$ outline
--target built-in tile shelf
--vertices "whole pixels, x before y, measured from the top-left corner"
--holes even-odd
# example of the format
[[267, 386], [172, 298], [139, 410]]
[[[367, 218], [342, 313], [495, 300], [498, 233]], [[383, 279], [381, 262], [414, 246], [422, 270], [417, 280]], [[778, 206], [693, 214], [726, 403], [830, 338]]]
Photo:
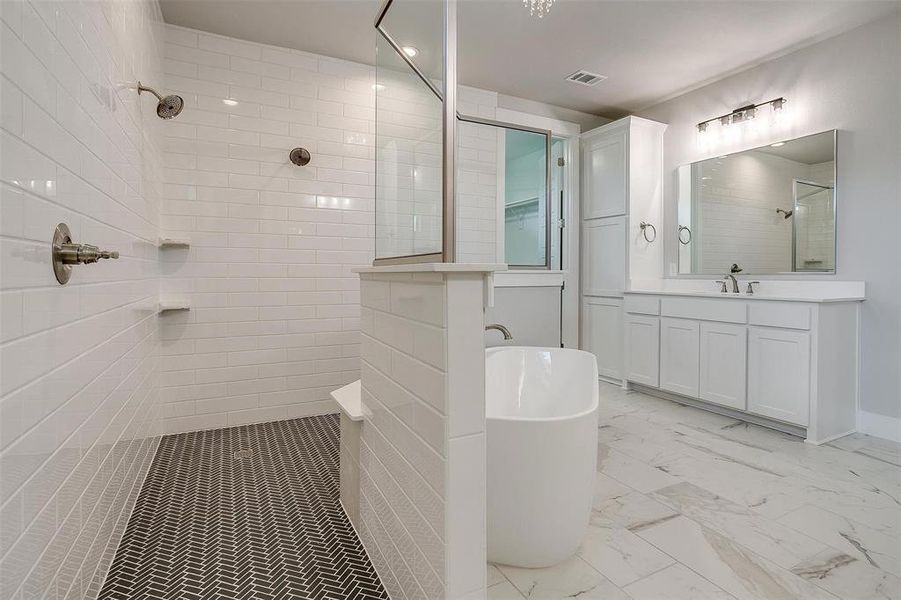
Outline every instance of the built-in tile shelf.
[[190, 239], [185, 238], [159, 237], [159, 248], [186, 248], [190, 247]]
[[189, 299], [181, 297], [173, 297], [169, 298], [161, 298], [158, 305], [158, 312], [162, 313], [166, 312], [190, 310], [190, 303]]

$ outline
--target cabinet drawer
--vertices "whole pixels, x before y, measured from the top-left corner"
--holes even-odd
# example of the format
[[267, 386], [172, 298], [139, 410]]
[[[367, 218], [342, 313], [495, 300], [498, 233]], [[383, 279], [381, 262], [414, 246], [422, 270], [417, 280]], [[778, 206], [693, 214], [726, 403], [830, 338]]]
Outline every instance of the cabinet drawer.
[[810, 329], [811, 317], [811, 307], [805, 304], [789, 302], [750, 302], [749, 307], [749, 317], [751, 325], [757, 325], [806, 330]]
[[654, 296], [636, 295], [626, 295], [624, 302], [625, 312], [630, 313], [656, 315], [660, 315], [660, 299]]
[[661, 300], [661, 315], [671, 317], [735, 323], [747, 323], [747, 303], [739, 300], [726, 300], [670, 297], [666, 297]]

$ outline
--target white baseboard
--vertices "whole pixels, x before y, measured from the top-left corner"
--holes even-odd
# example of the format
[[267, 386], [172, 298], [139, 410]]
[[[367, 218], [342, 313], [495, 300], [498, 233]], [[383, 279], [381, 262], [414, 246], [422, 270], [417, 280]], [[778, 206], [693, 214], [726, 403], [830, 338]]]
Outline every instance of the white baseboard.
[[901, 418], [892, 417], [864, 411], [858, 411], [858, 432], [897, 442], [901, 442]]

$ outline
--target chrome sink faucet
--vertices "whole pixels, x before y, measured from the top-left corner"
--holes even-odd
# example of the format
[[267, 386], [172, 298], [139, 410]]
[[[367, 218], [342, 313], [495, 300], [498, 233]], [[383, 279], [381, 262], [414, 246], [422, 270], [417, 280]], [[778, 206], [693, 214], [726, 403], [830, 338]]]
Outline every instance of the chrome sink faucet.
[[727, 280], [731, 280], [732, 286], [731, 292], [735, 294], [739, 294], [739, 286], [735, 274], [741, 272], [743, 269], [735, 262], [730, 269], [730, 273], [724, 275], [724, 280], [719, 280], [715, 283], [721, 284], [721, 293], [727, 293], [727, 286], [726, 284]]
[[498, 324], [489, 324], [485, 327], [485, 331], [492, 330], [496, 330], [502, 333], [504, 340], [513, 340], [512, 336], [509, 330], [505, 326]]

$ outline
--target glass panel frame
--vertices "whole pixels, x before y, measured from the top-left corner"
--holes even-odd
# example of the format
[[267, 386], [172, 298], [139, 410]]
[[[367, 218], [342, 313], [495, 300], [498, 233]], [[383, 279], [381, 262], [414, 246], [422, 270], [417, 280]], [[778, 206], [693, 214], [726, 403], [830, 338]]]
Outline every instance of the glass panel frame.
[[[374, 21], [374, 26], [378, 33], [392, 47], [394, 51], [438, 98], [442, 101], [442, 195], [441, 218], [442, 242], [441, 251], [422, 254], [377, 258], [373, 261], [373, 265], [401, 264], [435, 262], [455, 262], [455, 206], [456, 109], [456, 0], [442, 0], [444, 24], [443, 90], [439, 90], [402, 49], [400, 45], [383, 26], [383, 22], [395, 0], [385, 0]], [[376, 227], [376, 238], [378, 238], [378, 227]], [[377, 205], [378, 197], [374, 199]]]

